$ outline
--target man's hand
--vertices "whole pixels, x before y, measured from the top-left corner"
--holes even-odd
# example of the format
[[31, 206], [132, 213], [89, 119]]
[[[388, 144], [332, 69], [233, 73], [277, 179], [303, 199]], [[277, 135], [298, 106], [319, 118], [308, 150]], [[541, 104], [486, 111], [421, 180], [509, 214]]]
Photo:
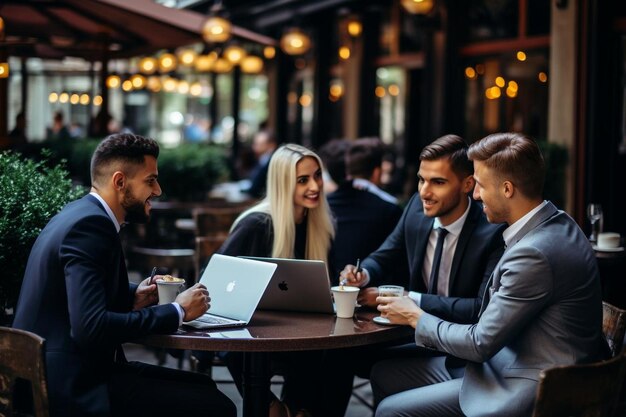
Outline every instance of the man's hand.
[[210, 299], [208, 291], [205, 286], [200, 283], [196, 283], [195, 285], [184, 291], [179, 294], [178, 295], [175, 300], [183, 309], [185, 313], [183, 321], [191, 321], [203, 315], [210, 307]]
[[154, 279], [147, 278], [140, 283], [135, 293], [134, 301], [133, 306], [133, 310], [138, 310], [149, 306], [155, 304], [158, 300], [158, 296], [157, 287], [155, 283], [154, 283], [158, 276], [155, 276]]
[[376, 308], [377, 304], [376, 300], [379, 294], [378, 287], [368, 287], [360, 290], [357, 300], [360, 305], [369, 307]]
[[423, 310], [417, 306], [413, 300], [407, 296], [401, 297], [377, 297], [375, 301], [379, 304], [377, 308], [381, 313], [381, 316], [387, 318], [392, 324], [409, 325], [414, 328], [415, 328], [423, 312]]
[[339, 280], [340, 282], [345, 281], [346, 285], [359, 287], [364, 284], [366, 280], [366, 276], [364, 270], [357, 271], [357, 267], [353, 265], [349, 264], [344, 267], [345, 268], [341, 271]]

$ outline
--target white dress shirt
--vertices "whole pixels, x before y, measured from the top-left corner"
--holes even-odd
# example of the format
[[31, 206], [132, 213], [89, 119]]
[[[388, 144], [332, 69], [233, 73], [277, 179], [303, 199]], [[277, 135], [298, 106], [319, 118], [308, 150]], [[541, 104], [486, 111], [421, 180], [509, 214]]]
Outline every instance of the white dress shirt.
[[[444, 241], [437, 285], [437, 295], [444, 296], [449, 296], [449, 286], [451, 266], [460, 235], [469, 212], [471, 205], [471, 200], [468, 196], [468, 206], [462, 216], [452, 223], [444, 227], [438, 217], [435, 218], [429, 237], [422, 269], [422, 276], [427, 289], [428, 287], [438, 235], [437, 229], [441, 227], [446, 229], [448, 233]], [[421, 300], [421, 293], [410, 291], [409, 295], [416, 303], [419, 307]]]

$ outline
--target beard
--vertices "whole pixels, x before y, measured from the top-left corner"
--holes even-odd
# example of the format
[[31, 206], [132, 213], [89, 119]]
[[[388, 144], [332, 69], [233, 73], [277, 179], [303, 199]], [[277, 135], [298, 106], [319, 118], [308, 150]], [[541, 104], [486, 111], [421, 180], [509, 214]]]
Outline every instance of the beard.
[[141, 201], [137, 199], [133, 196], [130, 188], [127, 188], [124, 194], [124, 197], [121, 204], [126, 212], [125, 221], [129, 223], [146, 223], [150, 220], [150, 215], [146, 214], [145, 205], [145, 201]]

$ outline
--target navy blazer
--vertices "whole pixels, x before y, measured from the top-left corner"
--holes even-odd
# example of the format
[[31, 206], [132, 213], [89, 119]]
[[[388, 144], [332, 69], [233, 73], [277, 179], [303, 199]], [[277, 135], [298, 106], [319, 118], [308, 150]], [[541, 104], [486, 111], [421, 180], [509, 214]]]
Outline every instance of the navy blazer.
[[[370, 273], [370, 285], [375, 286], [385, 283], [394, 283], [403, 286], [409, 290], [423, 293], [421, 300], [421, 308], [427, 312], [450, 321], [461, 323], [472, 323], [477, 320], [484, 288], [492, 271], [503, 253], [504, 247], [502, 233], [506, 226], [490, 224], [483, 213], [480, 203], [472, 200], [469, 212], [461, 232], [452, 261], [448, 291], [449, 297], [428, 294], [422, 275], [423, 263], [430, 233], [435, 219], [424, 215], [421, 197], [416, 193], [411, 199], [395, 229], [378, 250], [370, 255], [361, 265]], [[408, 259], [409, 275], [404, 277], [386, 275], [387, 270]]]
[[46, 339], [45, 351], [51, 416], [110, 416], [108, 382], [115, 354], [121, 350], [121, 344], [133, 338], [156, 333], [172, 333], [178, 328], [179, 319], [177, 309], [171, 304], [132, 311], [136, 286], [129, 284], [120, 239], [113, 223], [100, 203], [94, 196], [88, 195], [69, 204], [47, 224], [37, 239], [29, 257], [14, 320], [14, 327], [34, 332]]
[[[336, 231], [333, 249], [334, 258], [332, 264], [338, 269], [331, 277], [332, 283], [337, 283], [340, 271], [348, 264], [355, 264], [358, 258], [363, 260], [380, 246], [394, 229], [402, 214], [402, 209], [397, 205], [384, 200], [376, 195], [370, 192], [353, 188], [352, 182], [348, 181], [341, 185], [335, 192], [328, 194], [327, 199], [336, 221]], [[399, 265], [398, 273], [406, 272], [406, 263]]]

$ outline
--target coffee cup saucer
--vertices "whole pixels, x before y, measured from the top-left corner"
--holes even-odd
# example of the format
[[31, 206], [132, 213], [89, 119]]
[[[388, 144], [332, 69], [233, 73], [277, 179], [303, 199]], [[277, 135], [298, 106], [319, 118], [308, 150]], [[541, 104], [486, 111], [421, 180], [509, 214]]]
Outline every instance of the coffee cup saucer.
[[596, 245], [592, 245], [593, 249], [599, 252], [620, 252], [624, 251], [624, 247], [623, 246], [617, 247], [600, 247]]
[[389, 319], [385, 318], [381, 316], [377, 316], [372, 319], [373, 322], [382, 325], [392, 326], [397, 325], [390, 322]]

